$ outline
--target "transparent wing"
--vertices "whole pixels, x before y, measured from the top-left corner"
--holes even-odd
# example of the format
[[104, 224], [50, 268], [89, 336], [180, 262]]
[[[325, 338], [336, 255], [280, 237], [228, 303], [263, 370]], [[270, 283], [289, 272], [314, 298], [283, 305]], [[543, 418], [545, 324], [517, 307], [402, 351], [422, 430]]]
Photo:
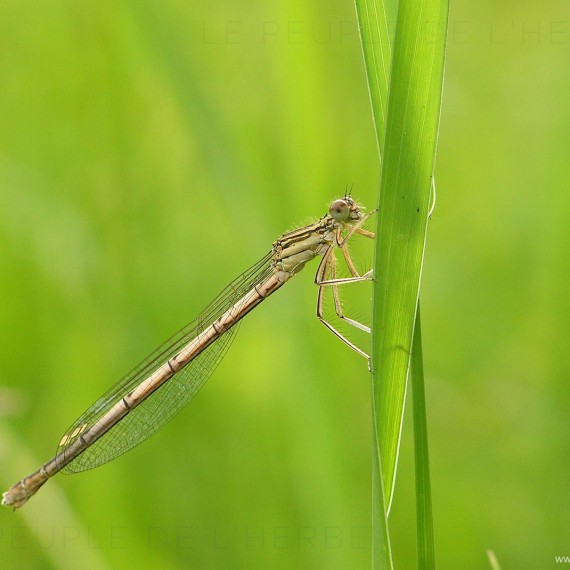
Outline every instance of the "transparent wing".
[[[239, 327], [235, 325], [230, 329], [125, 416], [107, 432], [61, 470], [67, 473], [75, 473], [99, 466], [128, 451], [156, 432], [193, 398], [209, 377], [228, 349]], [[139, 364], [83, 413], [63, 435], [57, 453], [64, 452], [78, 436], [90, 428], [113, 406], [168, 360], [177, 354], [183, 347], [200, 334], [212, 323], [232, 307], [251, 289], [265, 280], [272, 272], [271, 263], [272, 253], [270, 253], [228, 285], [212, 303], [193, 321], [170, 338]]]

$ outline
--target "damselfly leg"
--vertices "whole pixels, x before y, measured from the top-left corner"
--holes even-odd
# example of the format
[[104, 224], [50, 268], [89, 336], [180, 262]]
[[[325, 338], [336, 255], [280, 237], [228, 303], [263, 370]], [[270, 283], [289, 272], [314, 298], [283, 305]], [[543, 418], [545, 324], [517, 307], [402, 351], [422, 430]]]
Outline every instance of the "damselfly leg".
[[[373, 240], [376, 234], [360, 227], [376, 211], [372, 211], [364, 216], [358, 223], [351, 227], [343, 237], [340, 227], [336, 232], [334, 242], [324, 254], [315, 277], [315, 283], [319, 288], [316, 313], [318, 318], [328, 329], [353, 350], [369, 360], [369, 355], [349, 339], [324, 317], [324, 307], [325, 291], [331, 290], [336, 316], [344, 322], [366, 333], [371, 333], [370, 327], [345, 315], [343, 311], [338, 285], [342, 285], [373, 280], [373, 271], [369, 270], [361, 276], [353, 261], [347, 246], [347, 242], [355, 233]], [[351, 277], [338, 278], [336, 251], [337, 246], [341, 251]]]

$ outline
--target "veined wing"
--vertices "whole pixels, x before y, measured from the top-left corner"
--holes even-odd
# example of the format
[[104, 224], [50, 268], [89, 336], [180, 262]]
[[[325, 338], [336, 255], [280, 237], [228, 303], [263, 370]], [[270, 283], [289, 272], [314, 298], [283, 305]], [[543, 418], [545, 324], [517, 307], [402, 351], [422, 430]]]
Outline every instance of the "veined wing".
[[[209, 377], [228, 349], [237, 331], [236, 324], [190, 362], [126, 415], [120, 421], [62, 469], [63, 472], [74, 473], [97, 467], [128, 451], [156, 432], [193, 398]], [[251, 289], [265, 280], [272, 272], [271, 263], [272, 251], [257, 263], [229, 284], [207, 308], [193, 321], [170, 338], [139, 364], [84, 412], [65, 433], [59, 444], [58, 453], [64, 453], [75, 439], [88, 430], [120, 400], [171, 358], [232, 307]]]

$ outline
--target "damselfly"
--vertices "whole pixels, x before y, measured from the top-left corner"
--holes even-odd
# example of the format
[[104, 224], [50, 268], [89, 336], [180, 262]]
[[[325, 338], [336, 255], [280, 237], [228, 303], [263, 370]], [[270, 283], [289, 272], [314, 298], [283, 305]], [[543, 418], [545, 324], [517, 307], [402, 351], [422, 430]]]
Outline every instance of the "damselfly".
[[[126, 452], [158, 430], [194, 397], [227, 351], [242, 318], [301, 270], [315, 257], [322, 256], [314, 280], [319, 289], [317, 300], [317, 317], [336, 335], [352, 349], [368, 359], [367, 353], [353, 343], [323, 316], [324, 289], [331, 288], [336, 315], [350, 325], [369, 333], [367, 326], [343, 314], [338, 286], [372, 279], [372, 270], [360, 276], [348, 251], [347, 242], [355, 233], [371, 239], [375, 235], [361, 226], [372, 213], [365, 214], [349, 195], [332, 203], [327, 214], [312, 224], [284, 234], [274, 242], [272, 250], [258, 262], [235, 280], [192, 322], [177, 333], [144, 360], [84, 412], [62, 437], [56, 455], [32, 474], [22, 479], [3, 494], [2, 504], [18, 508], [25, 504], [48, 479], [60, 471], [74, 473], [100, 466]], [[348, 277], [338, 278], [336, 252], [340, 250], [350, 273]]]

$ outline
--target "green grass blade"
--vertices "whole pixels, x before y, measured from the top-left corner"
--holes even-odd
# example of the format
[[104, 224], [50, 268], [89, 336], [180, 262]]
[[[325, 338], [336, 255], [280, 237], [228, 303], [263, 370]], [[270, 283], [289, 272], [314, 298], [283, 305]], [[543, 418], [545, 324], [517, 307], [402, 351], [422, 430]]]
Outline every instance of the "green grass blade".
[[391, 51], [392, 39], [390, 30], [388, 26], [388, 21], [395, 21], [398, 4], [397, 0], [383, 2], [379, 0], [355, 0], [355, 4], [360, 34], [368, 86], [379, 154], [382, 158], [387, 110], [389, 85], [391, 65]]
[[386, 500], [389, 506], [393, 494], [409, 362], [411, 351], [426, 233], [431, 186], [440, 111], [448, 4], [446, 0], [400, 0], [393, 58], [381, 180], [380, 213], [378, 218], [373, 317], [373, 345], [372, 358], [375, 416], [379, 421], [378, 438]]
[[[379, 155], [382, 160], [388, 99], [389, 81], [391, 66], [391, 48], [392, 40], [388, 26], [388, 21], [395, 21], [398, 4], [397, 0], [383, 2], [379, 0], [355, 0], [356, 9], [372, 111]], [[374, 419], [373, 439], [374, 443], [373, 460], [373, 481], [372, 498], [373, 514], [372, 564], [374, 568], [390, 569], [393, 567], [386, 506], [384, 497], [386, 496], [383, 483], [378, 435], [379, 429], [377, 418]], [[373, 402], [373, 414], [376, 407]]]
[[[373, 397], [376, 451], [374, 459], [374, 567], [391, 567], [391, 561], [385, 504], [390, 502], [393, 493], [412, 335], [415, 328], [416, 355], [412, 364], [414, 379], [420, 384], [415, 393], [415, 400], [422, 400], [415, 408], [418, 521], [418, 551], [420, 567], [434, 567], [433, 532], [426, 427], [420, 323], [415, 321], [432, 174], [439, 119], [448, 6], [446, 1], [417, 2], [403, 1], [400, 6], [391, 91], [389, 95], [390, 73], [390, 35], [387, 25], [387, 13], [396, 14], [397, 4], [356, 0], [356, 5], [363, 46], [364, 57], [380, 156], [384, 158], [376, 256], [376, 283], [374, 301]], [[376, 469], [381, 463], [383, 472], [379, 474]], [[389, 147], [384, 157], [384, 141]], [[384, 136], [386, 122], [389, 130]]]
[[420, 570], [435, 570], [435, 555], [430, 476], [429, 465], [429, 456], [427, 432], [427, 422], [424, 381], [420, 310], [418, 302], [418, 307], [414, 331], [410, 371], [410, 377], [412, 388], [414, 437], [417, 532], [417, 546], [418, 566]]

